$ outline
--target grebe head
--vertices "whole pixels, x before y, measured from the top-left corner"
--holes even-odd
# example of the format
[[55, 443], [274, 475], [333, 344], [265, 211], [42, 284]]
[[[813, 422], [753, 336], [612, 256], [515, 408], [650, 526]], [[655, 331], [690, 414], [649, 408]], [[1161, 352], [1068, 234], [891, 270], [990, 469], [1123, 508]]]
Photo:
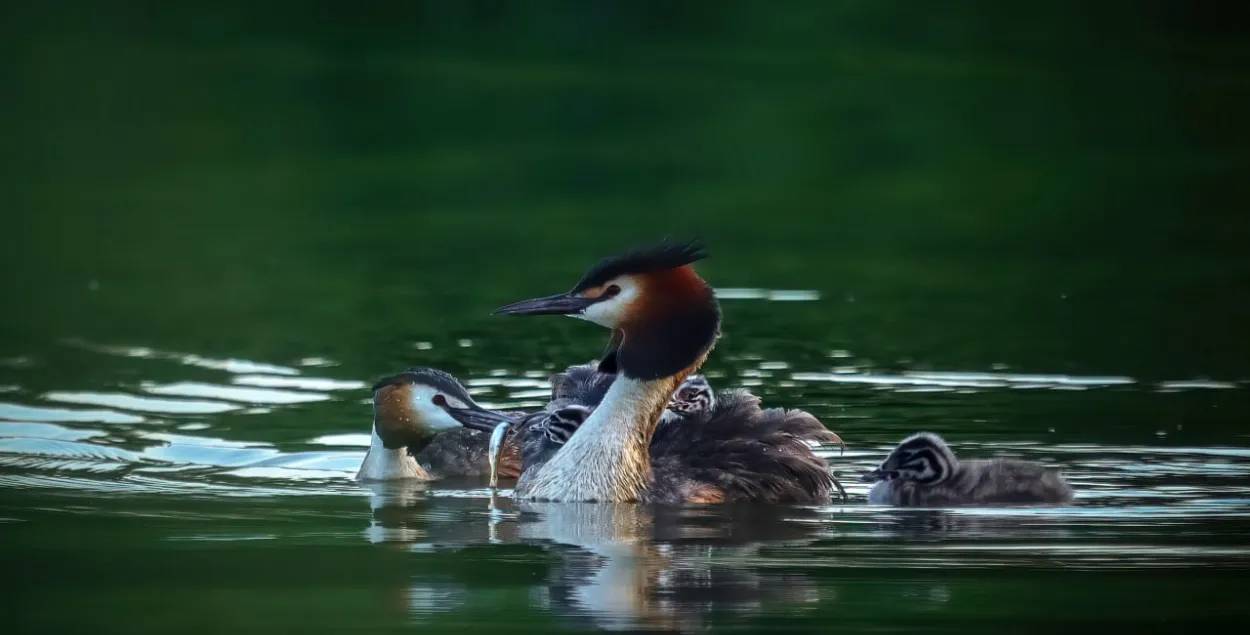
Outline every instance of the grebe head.
[[[442, 371], [426, 368], [411, 368], [403, 372], [380, 379], [373, 385], [374, 421], [375, 429], [385, 448], [389, 449], [408, 448], [414, 452], [424, 448], [437, 433], [463, 425], [450, 413], [483, 411], [472, 399], [467, 391], [454, 377]], [[477, 429], [481, 426], [468, 426]]]
[[698, 243], [676, 243], [668, 241], [605, 259], [589, 269], [579, 282], [568, 292], [514, 303], [497, 309], [494, 313], [517, 315], [565, 315], [589, 321], [612, 330], [612, 339], [599, 367], [602, 372], [619, 373], [634, 379], [652, 380], [673, 375], [701, 362], [719, 334], [720, 310], [713, 290], [689, 265], [708, 256]]
[[923, 432], [907, 438], [889, 454], [879, 467], [864, 476], [861, 481], [870, 482], [889, 480], [910, 481], [926, 485], [937, 484], [947, 479], [953, 471], [956, 463], [956, 457], [943, 440], [935, 434]]
[[711, 410], [715, 404], [715, 396], [710, 384], [702, 374], [696, 374], [688, 377], [674, 394], [666, 410], [681, 416], [689, 416]]

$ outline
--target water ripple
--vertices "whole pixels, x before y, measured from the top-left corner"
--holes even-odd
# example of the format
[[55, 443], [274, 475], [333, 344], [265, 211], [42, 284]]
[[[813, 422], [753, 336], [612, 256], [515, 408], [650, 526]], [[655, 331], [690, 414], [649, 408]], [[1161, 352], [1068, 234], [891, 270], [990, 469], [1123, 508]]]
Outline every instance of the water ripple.
[[140, 416], [106, 410], [80, 410], [48, 408], [6, 403], [0, 403], [0, 419], [51, 422], [89, 422], [115, 424], [135, 424], [142, 423], [146, 420]]
[[289, 377], [266, 375], [240, 375], [232, 378], [233, 384], [272, 388], [290, 388], [299, 390], [316, 391], [355, 390], [368, 388], [369, 384], [356, 380], [340, 380], [310, 377]]
[[1126, 377], [1075, 377], [1060, 375], [1028, 375], [984, 373], [936, 372], [906, 372], [900, 375], [886, 375], [850, 371], [825, 373], [811, 372], [800, 372], [789, 375], [792, 380], [802, 382], [822, 382], [852, 384], [867, 384], [885, 388], [898, 387], [898, 391], [920, 388], [936, 391], [960, 388], [1021, 388], [1080, 389], [1134, 384], [1136, 380]]
[[68, 461], [78, 465], [88, 465], [92, 463], [139, 464], [143, 457], [137, 453], [118, 448], [91, 443], [41, 438], [0, 438], [0, 454], [8, 455], [1, 458], [9, 465], [15, 465], [22, 460], [33, 459], [35, 464], [46, 466], [52, 464], [44, 458], [56, 461]]
[[[1082, 569], [1171, 568], [1196, 565], [1226, 568], [1250, 565], [1250, 546], [1227, 536], [1250, 521], [1250, 448], [1212, 444], [1158, 445], [1082, 442], [1080, 437], [952, 438], [952, 445], [961, 456], [1016, 456], [1061, 466], [1077, 490], [1076, 505], [1065, 508], [901, 510], [865, 504], [868, 488], [854, 477], [876, 466], [893, 445], [870, 442], [877, 433], [894, 437], [895, 424], [881, 425], [876, 409], [889, 400], [905, 420], [930, 414], [922, 397], [873, 397], [843, 386], [858, 384], [894, 393], [943, 392], [961, 407], [949, 417], [984, 418], [979, 399], [960, 401], [959, 393], [998, 390], [1013, 400], [1028, 398], [1013, 389], [1094, 390], [1090, 395], [1234, 389], [1241, 386], [1206, 380], [1144, 384], [1130, 377], [996, 372], [905, 371], [881, 374], [850, 363], [829, 372], [811, 372], [784, 361], [749, 354], [736, 361], [737, 380], [769, 396], [782, 388], [802, 397], [799, 406], [826, 408], [852, 441], [850, 449], [820, 448], [853, 497], [849, 503], [774, 509], [686, 509], [659, 513], [637, 526], [652, 528], [644, 537], [613, 534], [633, 525], [614, 512], [612, 523], [593, 524], [594, 516], [519, 503], [472, 480], [362, 486], [352, 480], [370, 440], [366, 380], [306, 376], [304, 369], [332, 363], [302, 364], [298, 368], [125, 347], [107, 351], [134, 359], [167, 360], [223, 374], [215, 379], [188, 375], [139, 382], [140, 395], [126, 392], [133, 380], [100, 391], [67, 386], [40, 394], [47, 401], [98, 407], [88, 410], [0, 402], [0, 488], [76, 501], [74, 505], [50, 505], [65, 514], [128, 516], [195, 523], [196, 530], [177, 533], [178, 542], [295, 539], [285, 533], [255, 532], [237, 522], [292, 522], [306, 515], [324, 524], [321, 508], [294, 502], [274, 509], [275, 501], [296, 498], [337, 506], [344, 525], [331, 531], [334, 540], [365, 540], [425, 553], [476, 545], [538, 545], [564, 563], [563, 573], [589, 576], [563, 580], [573, 595], [547, 587], [534, 591], [534, 601], [571, 615], [592, 613], [608, 623], [634, 613], [612, 598], [638, 591], [624, 580], [653, 580], [651, 604], [666, 624], [692, 605], [673, 601], [672, 594], [712, 585], [719, 589], [777, 586], [797, 602], [805, 602], [803, 572], [820, 569], [960, 569], [1021, 567]], [[547, 371], [497, 369], [461, 379], [486, 406], [513, 409], [541, 408], [548, 394]], [[623, 577], [604, 585], [619, 564], [622, 577], [639, 559], [614, 560], [625, 546], [662, 554], [647, 578]], [[155, 502], [136, 508], [149, 495], [164, 501], [264, 501], [264, 506], [219, 512], [175, 508], [175, 502]], [[924, 607], [941, 597], [925, 591], [914, 600]], [[304, 419], [321, 421], [323, 426], [301, 433]], [[295, 407], [307, 408], [296, 423], [288, 416]], [[758, 602], [728, 605], [748, 613]], [[372, 523], [356, 520], [361, 511], [374, 513]], [[833, 351], [833, 358], [851, 358], [848, 351]], [[20, 506], [5, 517], [24, 518]], [[838, 386], [824, 393], [813, 385]]]
[[185, 365], [233, 373], [260, 373], [282, 375], [299, 375], [300, 371], [294, 368], [240, 359], [215, 359], [192, 354], [163, 351], [148, 347], [136, 346], [122, 346], [99, 344], [73, 339], [64, 343], [97, 353], [134, 358], [169, 360], [176, 361]]
[[751, 288], [717, 288], [715, 292], [719, 300], [762, 300], [778, 302], [795, 301], [802, 301], [807, 302], [820, 300], [820, 293], [815, 290], [782, 290]]
[[8, 437], [73, 441], [105, 436], [105, 432], [99, 431], [70, 428], [49, 423], [29, 422], [16, 422], [0, 421], [0, 437]]
[[182, 414], [209, 414], [220, 413], [240, 409], [237, 405], [213, 401], [162, 399], [147, 398], [121, 393], [67, 392], [50, 392], [44, 394], [42, 398], [52, 401], [77, 404], [104, 406], [117, 409], [151, 413]]
[[143, 390], [152, 394], [194, 397], [208, 397], [252, 404], [272, 404], [283, 405], [315, 402], [328, 400], [330, 396], [319, 393], [257, 388], [245, 388], [199, 382], [184, 381], [167, 384], [160, 384], [145, 381], [142, 385]]

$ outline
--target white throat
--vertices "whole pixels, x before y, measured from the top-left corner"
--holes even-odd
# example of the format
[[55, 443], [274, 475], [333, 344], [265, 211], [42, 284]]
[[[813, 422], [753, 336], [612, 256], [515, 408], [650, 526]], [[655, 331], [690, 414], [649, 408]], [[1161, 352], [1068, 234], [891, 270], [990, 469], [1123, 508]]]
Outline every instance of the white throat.
[[650, 483], [651, 478], [649, 449], [650, 435], [643, 433], [653, 422], [646, 419], [657, 418], [667, 403], [671, 392], [665, 390], [670, 380], [644, 381], [618, 376], [597, 408], [552, 459], [532, 474], [527, 472], [517, 484], [516, 492], [518, 497], [559, 502], [633, 502]]
[[374, 426], [371, 437], [371, 444], [356, 476], [357, 480], [369, 481], [405, 479], [414, 479], [426, 481], [435, 479], [413, 457], [409, 455], [406, 448], [386, 449]]

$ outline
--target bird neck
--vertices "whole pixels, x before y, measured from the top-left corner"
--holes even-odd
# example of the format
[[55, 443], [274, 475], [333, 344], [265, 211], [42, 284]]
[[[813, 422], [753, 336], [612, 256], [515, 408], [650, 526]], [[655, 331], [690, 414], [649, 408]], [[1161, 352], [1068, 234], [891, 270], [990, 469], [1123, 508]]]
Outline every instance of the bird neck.
[[419, 464], [406, 448], [387, 449], [375, 426], [372, 433], [370, 446], [357, 474], [357, 480], [378, 480], [413, 479], [427, 481], [434, 480], [433, 476]]
[[564, 502], [634, 502], [651, 483], [650, 444], [654, 431], [673, 392], [703, 360], [699, 359], [697, 364], [672, 376], [647, 381], [619, 375], [600, 404], [556, 455], [533, 474], [524, 474], [517, 487], [518, 494], [526, 498]]

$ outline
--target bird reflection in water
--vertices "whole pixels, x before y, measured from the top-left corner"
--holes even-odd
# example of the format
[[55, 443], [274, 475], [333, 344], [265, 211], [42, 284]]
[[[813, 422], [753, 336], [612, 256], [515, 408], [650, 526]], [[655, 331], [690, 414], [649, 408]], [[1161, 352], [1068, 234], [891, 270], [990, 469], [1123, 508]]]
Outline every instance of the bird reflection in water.
[[[819, 512], [815, 509], [727, 505], [659, 508], [634, 504], [517, 502], [506, 494], [492, 495], [485, 507], [478, 496], [431, 496], [432, 491], [416, 485], [379, 484], [372, 487], [373, 520], [365, 536], [371, 541], [406, 550], [433, 551], [495, 544], [543, 546], [548, 569], [545, 582], [529, 590], [533, 609], [553, 613], [570, 628], [683, 632], [705, 630], [712, 614], [752, 615], [782, 603], [789, 614], [834, 598], [831, 588], [821, 588], [801, 574], [772, 572], [761, 566], [761, 548], [805, 544], [831, 534], [830, 524], [816, 522]], [[435, 590], [423, 579], [410, 586], [407, 605], [415, 612], [461, 610], [466, 589], [452, 580], [441, 580]], [[441, 597], [457, 606], [427, 607], [431, 599]]]
[[502, 542], [547, 543], [557, 555], [544, 586], [534, 591], [534, 606], [571, 620], [572, 626], [604, 629], [689, 632], [704, 630], [711, 611], [756, 614], [769, 604], [790, 604], [792, 610], [821, 600], [819, 588], [801, 575], [773, 575], [757, 566], [761, 546], [815, 540], [814, 526], [785, 521], [786, 515], [803, 516], [806, 511], [722, 506], [695, 508], [661, 508], [632, 504], [572, 503], [544, 503], [499, 499], [497, 505], [496, 535]]

